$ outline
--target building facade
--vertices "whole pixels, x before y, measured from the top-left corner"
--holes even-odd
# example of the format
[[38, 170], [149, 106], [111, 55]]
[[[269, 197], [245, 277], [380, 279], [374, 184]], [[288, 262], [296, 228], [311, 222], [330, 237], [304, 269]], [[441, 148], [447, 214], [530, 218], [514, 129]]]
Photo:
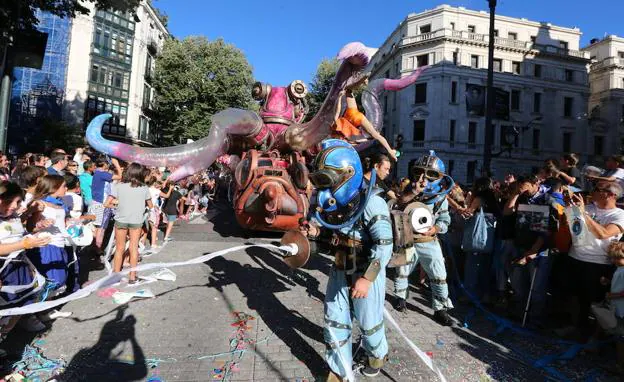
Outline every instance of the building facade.
[[591, 129], [604, 136], [604, 142], [608, 152], [619, 153], [624, 153], [624, 38], [612, 35], [600, 40], [595, 39], [583, 50], [589, 54], [592, 62], [589, 75], [590, 87], [588, 118]]
[[96, 9], [91, 2], [83, 1], [82, 5], [90, 9], [89, 14], [63, 19], [45, 12], [37, 12], [39, 30], [48, 34], [42, 69], [14, 68], [8, 138], [9, 152], [15, 153], [46, 148], [46, 143], [41, 141], [41, 130], [48, 121], [64, 121], [70, 126], [86, 127], [92, 118], [99, 114], [110, 112], [113, 116], [103, 128], [103, 134], [109, 138], [144, 145], [152, 145], [158, 137], [150, 125], [155, 95], [151, 85], [155, 59], [169, 33], [147, 0], [143, 0], [134, 12], [121, 12]]
[[47, 41], [41, 69], [26, 68], [18, 67], [13, 70], [13, 81], [11, 89], [11, 106], [9, 116], [8, 135], [7, 139], [8, 151], [13, 153], [17, 152], [18, 148], [35, 147], [46, 142], [39, 142], [42, 125], [46, 119], [60, 120], [63, 115], [70, 39], [72, 24], [72, 19], [63, 19], [48, 13], [37, 11], [36, 15], [39, 21], [38, 28], [40, 32], [47, 33]]
[[[371, 61], [372, 78], [406, 76], [419, 66], [430, 66], [414, 85], [397, 93], [386, 94], [383, 99], [385, 136], [395, 143], [400, 134], [403, 138], [402, 154], [398, 166], [398, 176], [405, 176], [411, 161], [429, 150], [435, 150], [447, 165], [447, 170], [458, 182], [471, 184], [481, 171], [485, 126], [485, 108], [489, 35], [489, 13], [442, 5], [432, 10], [408, 15], [384, 42]], [[496, 109], [492, 167], [494, 176], [500, 178], [508, 172], [527, 173], [542, 165], [545, 159], [570, 151], [592, 156], [592, 145], [587, 144], [596, 138], [588, 131], [586, 114], [589, 96], [588, 74], [589, 54], [579, 50], [581, 30], [497, 15], [495, 23], [494, 84], [496, 91]], [[605, 144], [601, 153], [608, 152]]]
[[157, 137], [154, 130], [150, 128], [150, 117], [154, 109], [154, 94], [151, 83], [153, 76], [154, 60], [169, 33], [147, 0], [143, 0], [134, 13], [95, 9], [91, 3], [83, 3], [92, 8], [89, 15], [78, 15], [73, 23], [69, 56], [66, 98], [66, 115], [68, 122], [86, 124], [95, 116], [105, 112], [114, 115], [103, 128], [103, 134], [113, 139], [129, 141], [141, 144], [152, 144]]

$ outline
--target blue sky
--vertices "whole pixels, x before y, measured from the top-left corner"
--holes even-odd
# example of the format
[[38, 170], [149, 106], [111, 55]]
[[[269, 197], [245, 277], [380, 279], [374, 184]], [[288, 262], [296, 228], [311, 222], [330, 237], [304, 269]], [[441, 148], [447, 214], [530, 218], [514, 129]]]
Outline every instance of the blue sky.
[[[155, 5], [169, 14], [169, 29], [178, 39], [190, 35], [204, 35], [211, 39], [221, 37], [226, 41], [235, 45], [244, 52], [253, 68], [255, 79], [278, 85], [286, 85], [296, 79], [310, 81], [320, 60], [325, 57], [333, 57], [344, 44], [351, 41], [360, 41], [371, 47], [378, 47], [402, 20], [410, 13], [431, 9], [443, 3], [478, 10], [487, 10], [487, 0], [453, 0], [442, 1], [420, 0], [322, 0], [306, 1], [264, 0], [155, 0]], [[556, 25], [580, 28], [583, 33], [582, 46], [586, 45], [591, 38], [613, 33], [624, 37], [624, 0], [498, 0], [497, 14], [515, 17], [524, 17], [530, 20], [551, 22]]]

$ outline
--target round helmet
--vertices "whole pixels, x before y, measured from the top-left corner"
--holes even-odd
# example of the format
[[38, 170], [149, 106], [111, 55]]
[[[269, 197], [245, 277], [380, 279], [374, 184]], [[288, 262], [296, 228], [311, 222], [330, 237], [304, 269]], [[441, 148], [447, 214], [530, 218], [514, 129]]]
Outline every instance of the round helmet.
[[410, 170], [410, 174], [413, 180], [418, 180], [422, 175], [426, 181], [426, 186], [423, 191], [423, 197], [426, 203], [431, 202], [436, 202], [447, 194], [452, 188], [454, 184], [453, 180], [445, 173], [445, 167], [444, 163], [436, 154], [434, 150], [430, 150], [429, 154], [419, 157], [414, 163]]
[[363, 168], [358, 153], [349, 143], [339, 139], [327, 139], [321, 143], [321, 150], [317, 156], [315, 162], [315, 171], [308, 177], [317, 190], [317, 205], [325, 212], [333, 212], [350, 205], [356, 198], [361, 190], [363, 182]]

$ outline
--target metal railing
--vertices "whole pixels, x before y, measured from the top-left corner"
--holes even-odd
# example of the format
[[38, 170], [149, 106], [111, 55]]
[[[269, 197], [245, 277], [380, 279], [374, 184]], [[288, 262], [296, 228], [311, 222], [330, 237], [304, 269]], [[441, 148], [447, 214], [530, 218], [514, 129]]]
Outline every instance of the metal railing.
[[[551, 45], [536, 44], [529, 41], [524, 41], [513, 39], [499, 37], [495, 37], [494, 42], [496, 46], [513, 48], [525, 50], [536, 50], [540, 52], [545, 53], [563, 56], [570, 56], [582, 58], [589, 58], [589, 53], [581, 51], [566, 49]], [[405, 45], [432, 40], [440, 38], [451, 38], [484, 43], [489, 43], [489, 35], [474, 33], [466, 31], [447, 29], [438, 29], [438, 30], [413, 36], [403, 38], [401, 44]]]

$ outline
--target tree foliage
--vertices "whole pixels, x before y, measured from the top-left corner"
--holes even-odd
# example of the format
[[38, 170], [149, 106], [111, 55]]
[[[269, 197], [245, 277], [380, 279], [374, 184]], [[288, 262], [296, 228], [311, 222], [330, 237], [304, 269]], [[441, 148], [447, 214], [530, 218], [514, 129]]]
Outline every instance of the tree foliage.
[[[0, 44], [7, 41], [8, 38], [18, 31], [24, 30], [29, 31], [35, 30], [38, 23], [36, 15], [37, 10], [48, 12], [63, 18], [68, 17], [74, 17], [78, 14], [85, 14], [90, 11], [77, 0], [0, 0]], [[122, 11], [133, 11], [140, 4], [140, 0], [85, 0], [95, 4], [98, 8], [119, 10]]]
[[165, 143], [178, 143], [188, 138], [195, 139], [207, 136], [210, 126], [210, 118], [214, 114], [229, 107], [248, 109], [254, 105], [250, 90], [253, 82], [252, 69], [243, 53], [233, 45], [225, 43], [222, 39], [210, 41], [203, 37], [188, 37], [183, 40], [170, 39], [165, 42], [162, 53], [156, 60], [154, 83], [156, 94], [157, 112], [154, 119]]
[[315, 74], [310, 84], [310, 90], [308, 94], [309, 112], [307, 116], [308, 119], [312, 118], [318, 112], [329, 92], [332, 86], [337, 71], [341, 63], [336, 59], [323, 59], [318, 66]]

